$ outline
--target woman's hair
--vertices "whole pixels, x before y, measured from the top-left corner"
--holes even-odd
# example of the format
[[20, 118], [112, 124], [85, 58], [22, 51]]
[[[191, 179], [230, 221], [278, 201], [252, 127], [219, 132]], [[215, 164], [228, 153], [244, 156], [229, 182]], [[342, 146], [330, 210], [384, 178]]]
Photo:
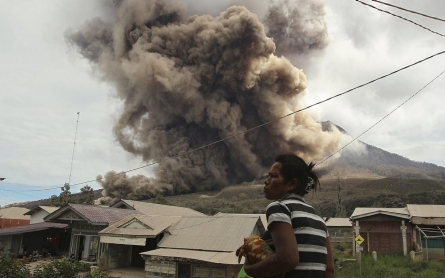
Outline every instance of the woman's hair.
[[308, 193], [312, 190], [316, 191], [317, 186], [319, 186], [319, 180], [317, 174], [313, 171], [314, 163], [306, 164], [304, 160], [298, 156], [293, 154], [281, 154], [275, 157], [275, 161], [281, 164], [280, 174], [281, 174], [286, 182], [296, 179], [297, 181], [297, 186], [293, 192], [303, 196]]

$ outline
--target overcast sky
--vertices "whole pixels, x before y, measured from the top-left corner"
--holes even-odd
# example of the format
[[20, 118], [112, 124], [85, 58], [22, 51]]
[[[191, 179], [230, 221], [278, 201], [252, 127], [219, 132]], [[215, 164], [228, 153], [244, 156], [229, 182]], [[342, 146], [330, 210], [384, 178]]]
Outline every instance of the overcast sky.
[[[0, 182], [0, 189], [20, 191], [0, 191], [0, 205], [48, 197], [60, 191], [31, 191], [60, 186], [69, 181], [77, 117], [80, 113], [71, 177], [71, 184], [92, 180], [98, 175], [111, 170], [124, 171], [144, 165], [140, 158], [130, 156], [115, 141], [111, 130], [121, 105], [114, 97], [114, 88], [95, 77], [89, 64], [65, 43], [64, 32], [70, 28], [77, 30], [86, 20], [96, 17], [106, 17], [110, 9], [101, 1], [67, 1], [63, 0], [23, 1], [0, 0], [0, 165], [0, 176], [7, 179]], [[309, 85], [305, 101], [308, 105], [332, 96], [439, 52], [445, 50], [445, 37], [434, 34], [413, 24], [375, 10], [351, 0], [326, 1], [326, 19], [331, 40], [324, 54], [312, 59], [303, 69], [308, 77]], [[431, 84], [414, 98], [362, 137], [362, 141], [416, 161], [423, 161], [445, 166], [445, 119], [444, 98], [445, 74]], [[445, 58], [444, 54], [365, 87], [311, 109], [310, 113], [318, 120], [329, 120], [344, 128], [351, 136], [357, 136], [411, 96], [445, 70]], [[432, 16], [445, 18], [445, 0], [418, 1], [387, 1], [391, 3]], [[366, 2], [410, 19], [440, 33], [445, 34], [445, 22], [425, 18], [371, 2]], [[206, 1], [187, 0], [189, 11], [215, 13], [215, 6], [211, 12]], [[218, 1], [220, 11], [238, 1]], [[148, 167], [131, 173], [150, 176], [152, 170]], [[243, 1], [255, 13], [255, 1]], [[95, 182], [89, 182], [93, 188], [100, 188]], [[295, 67], [300, 67], [295, 58]]]

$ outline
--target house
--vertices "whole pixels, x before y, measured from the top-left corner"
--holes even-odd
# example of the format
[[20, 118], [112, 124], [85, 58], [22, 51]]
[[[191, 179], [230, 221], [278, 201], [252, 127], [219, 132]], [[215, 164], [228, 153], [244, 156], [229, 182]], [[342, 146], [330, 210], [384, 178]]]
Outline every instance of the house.
[[365, 240], [359, 245], [363, 248], [363, 252], [369, 253], [375, 251], [378, 253], [399, 253], [407, 255], [410, 250], [412, 250], [413, 234], [414, 233], [413, 226], [410, 222], [410, 215], [407, 208], [356, 208], [350, 218], [353, 223], [354, 233], [355, 231], [354, 237], [359, 235]]
[[25, 215], [29, 215], [30, 217], [30, 224], [32, 224], [44, 222], [44, 217], [57, 210], [60, 207], [42, 206], [37, 206], [25, 213], [23, 214]]
[[[142, 215], [177, 217], [184, 215], [194, 215], [203, 216], [204, 214], [188, 208], [170, 206], [130, 200], [121, 200], [108, 207], [91, 205], [73, 204], [69, 204], [51, 213], [44, 218], [45, 221], [55, 222], [68, 224], [72, 230], [69, 254], [73, 256], [77, 260], [87, 263], [95, 264], [99, 263], [102, 269], [133, 265], [143, 267], [144, 262], [138, 261], [141, 255], [134, 256], [141, 252], [150, 250], [154, 246], [153, 241], [159, 241], [162, 237], [163, 230], [173, 223], [166, 220], [167, 227], [157, 223], [155, 217], [148, 222], [144, 222], [146, 218], [137, 218]], [[154, 229], [155, 225], [159, 228], [159, 232], [154, 239], [150, 240], [154, 233], [140, 232], [144, 229]], [[133, 254], [128, 261], [125, 260], [117, 262], [112, 256], [123, 256], [123, 254]], [[110, 224], [114, 226], [109, 229], [106, 229]], [[99, 258], [105, 253], [103, 258], [99, 261]], [[116, 237], [119, 240], [120, 244], [116, 241]], [[141, 229], [141, 231], [134, 231], [137, 229]], [[138, 232], [142, 233], [140, 238]]]
[[136, 216], [128, 216], [116, 222], [99, 232], [100, 242], [106, 244], [104, 253], [100, 258], [98, 266], [102, 270], [127, 267], [137, 267], [144, 268], [145, 262], [139, 253], [156, 249], [158, 243], [162, 239], [167, 228], [176, 223], [182, 218], [179, 216], [154, 216], [138, 215]]
[[136, 210], [146, 215], [150, 215], [152, 216], [156, 215], [173, 216], [190, 216], [194, 215], [201, 216], [205, 216], [205, 214], [199, 212], [192, 209], [183, 207], [175, 206], [164, 205], [152, 203], [138, 201], [128, 200], [121, 199], [121, 200], [111, 205], [110, 207], [117, 208]]
[[180, 221], [169, 228], [165, 236], [158, 244], [158, 249], [141, 253], [145, 261], [145, 267], [146, 277], [181, 277], [185, 278], [192, 277], [237, 277], [242, 264], [238, 263], [238, 259], [235, 253], [238, 248], [244, 243], [244, 238], [254, 234], [259, 235], [264, 232], [264, 227], [259, 217], [254, 215], [249, 216], [241, 215], [222, 214], [218, 216], [183, 216]]
[[20, 254], [27, 255], [31, 254], [35, 251], [42, 255], [51, 254], [52, 256], [59, 255], [67, 255], [69, 250], [69, 245], [71, 232], [67, 224], [42, 222], [40, 223], [31, 224], [0, 229], [0, 252], [2, 249], [12, 253], [17, 258]]
[[410, 215], [410, 221], [415, 228], [414, 231], [414, 239], [415, 249], [423, 251], [423, 258], [427, 260], [431, 258], [440, 259], [445, 259], [445, 205], [429, 205], [407, 204], [407, 209]]
[[326, 221], [326, 225], [329, 233], [330, 241], [333, 243], [350, 243], [354, 241], [354, 237], [355, 237], [353, 233], [352, 224], [349, 219], [350, 218], [330, 218]]
[[142, 213], [138, 211], [90, 205], [76, 204], [69, 204], [58, 209], [45, 217], [44, 220], [48, 222], [55, 222], [69, 225], [72, 231], [70, 242], [69, 254], [73, 256], [77, 260], [87, 262], [96, 263], [98, 258], [104, 250], [104, 245], [99, 243], [99, 232], [105, 228], [108, 227], [109, 223], [117, 221], [130, 215], [137, 215]]
[[3, 228], [19, 226], [26, 225], [30, 224], [30, 216], [24, 214], [29, 211], [28, 210], [28, 209], [20, 207], [10, 207], [6, 208], [1, 208], [0, 211], [0, 229]]

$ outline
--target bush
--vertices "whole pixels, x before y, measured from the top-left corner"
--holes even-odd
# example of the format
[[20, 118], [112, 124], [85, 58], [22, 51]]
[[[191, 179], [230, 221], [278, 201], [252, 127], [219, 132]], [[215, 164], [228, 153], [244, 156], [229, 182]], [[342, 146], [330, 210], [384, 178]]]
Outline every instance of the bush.
[[0, 278], [29, 278], [32, 276], [31, 275], [28, 268], [22, 263], [15, 259], [12, 255], [13, 254], [5, 253], [0, 253]]
[[92, 268], [90, 272], [83, 277], [85, 278], [108, 278], [108, 276], [105, 271], [100, 271], [99, 269], [95, 267], [96, 268]]
[[60, 278], [65, 278], [80, 277], [76, 274], [82, 269], [81, 265], [77, 262], [73, 262], [65, 258], [61, 258], [63, 259], [55, 260], [49, 263], [43, 263], [37, 266], [32, 277], [35, 278], [45, 278], [49, 277]]

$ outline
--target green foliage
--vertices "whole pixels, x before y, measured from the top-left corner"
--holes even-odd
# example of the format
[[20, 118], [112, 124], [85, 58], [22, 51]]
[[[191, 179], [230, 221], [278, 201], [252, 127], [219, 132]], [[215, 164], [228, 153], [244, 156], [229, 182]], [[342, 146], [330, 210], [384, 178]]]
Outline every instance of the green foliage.
[[66, 182], [62, 188], [61, 186], [61, 192], [58, 197], [57, 195], [52, 195], [50, 201], [50, 205], [52, 206], [61, 207], [66, 205], [67, 204], [72, 202], [72, 198], [70, 189], [70, 185], [67, 183]]
[[94, 195], [93, 188], [92, 188], [88, 185], [86, 185], [79, 190], [81, 191], [80, 198], [80, 203], [82, 204], [93, 205], [94, 203]]
[[160, 195], [157, 195], [155, 199], [154, 198], [153, 202], [158, 204], [167, 205], [168, 203], [166, 199], [163, 195], [159, 194]]
[[[373, 278], [398, 278], [423, 277], [427, 278], [444, 277], [445, 269], [445, 262], [428, 262], [424, 261], [420, 262], [415, 262], [409, 259], [409, 257], [393, 255], [378, 255], [378, 259], [376, 263], [370, 255], [362, 255], [361, 267], [362, 269], [362, 277]], [[358, 261], [354, 261], [349, 257], [333, 252], [336, 272], [336, 277], [341, 278], [360, 277], [360, 270]]]
[[49, 277], [60, 278], [66, 278], [79, 277], [78, 272], [82, 269], [81, 265], [77, 262], [73, 262], [66, 258], [58, 259], [48, 263], [43, 263], [37, 266], [34, 271], [33, 278], [45, 278]]
[[28, 268], [21, 262], [20, 262], [14, 258], [11, 254], [7, 253], [0, 253], [0, 278], [28, 278], [32, 277]]
[[92, 268], [92, 270], [84, 276], [82, 277], [87, 278], [106, 278], [110, 277], [105, 273], [107, 272], [101, 271], [97, 268]]

